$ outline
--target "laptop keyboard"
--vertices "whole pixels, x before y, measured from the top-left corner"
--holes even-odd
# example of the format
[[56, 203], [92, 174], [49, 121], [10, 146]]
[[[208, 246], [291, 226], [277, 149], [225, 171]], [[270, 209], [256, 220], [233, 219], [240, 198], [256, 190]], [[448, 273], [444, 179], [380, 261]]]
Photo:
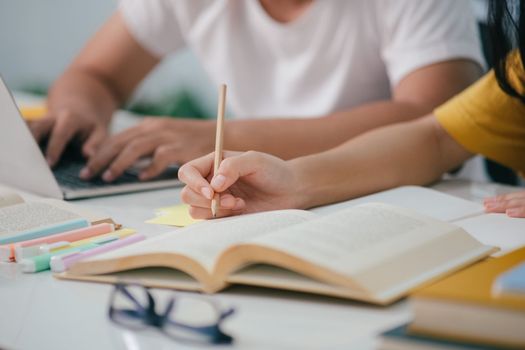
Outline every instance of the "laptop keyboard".
[[[80, 149], [73, 145], [69, 145], [64, 152], [58, 164], [52, 169], [57, 182], [62, 186], [75, 190], [93, 189], [102, 187], [115, 186], [143, 182], [138, 177], [140, 170], [136, 168], [132, 167], [124, 172], [119, 178], [109, 183], [102, 180], [100, 176], [91, 179], [86, 181], [79, 178], [79, 173], [86, 163], [85, 159], [81, 155]], [[147, 181], [169, 180], [177, 179], [178, 168], [177, 164], [168, 167], [161, 175]], [[45, 143], [42, 143], [41, 150], [45, 149]]]
[[140, 181], [136, 174], [126, 172], [114, 181], [110, 183], [105, 182], [99, 177], [94, 178], [86, 181], [79, 178], [79, 173], [85, 164], [78, 162], [70, 162], [61, 164], [54, 169], [53, 172], [60, 185], [74, 189], [88, 189], [102, 187], [110, 185], [120, 185], [140, 182]]

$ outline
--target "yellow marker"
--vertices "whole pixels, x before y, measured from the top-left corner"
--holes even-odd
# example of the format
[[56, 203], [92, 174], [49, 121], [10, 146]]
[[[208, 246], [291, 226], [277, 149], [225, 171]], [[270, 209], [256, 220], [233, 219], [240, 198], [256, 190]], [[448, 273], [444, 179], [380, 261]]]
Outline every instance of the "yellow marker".
[[108, 241], [121, 239], [131, 235], [136, 231], [135, 230], [126, 228], [96, 236], [72, 242], [59, 242], [51, 244], [47, 244], [40, 246], [40, 254], [53, 253], [64, 249], [68, 249], [81, 246], [86, 244], [93, 243], [99, 243]]
[[157, 209], [156, 217], [145, 222], [147, 223], [154, 224], [159, 224], [172, 226], [183, 227], [193, 224], [201, 220], [192, 219], [189, 213], [189, 206], [184, 204], [183, 205], [179, 205], [161, 208]]
[[44, 117], [47, 113], [47, 109], [45, 105], [36, 105], [32, 106], [23, 106], [19, 108], [21, 113], [23, 117], [26, 121], [32, 121], [40, 119]]

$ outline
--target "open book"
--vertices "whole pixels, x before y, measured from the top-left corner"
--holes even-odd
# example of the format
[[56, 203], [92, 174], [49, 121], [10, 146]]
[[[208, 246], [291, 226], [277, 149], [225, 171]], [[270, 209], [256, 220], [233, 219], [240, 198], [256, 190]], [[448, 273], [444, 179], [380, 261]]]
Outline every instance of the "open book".
[[6, 187], [0, 187], [0, 240], [15, 237], [19, 234], [36, 228], [48, 226], [77, 219], [84, 219], [93, 224], [104, 222], [113, 223], [111, 219], [106, 216], [95, 213], [75, 205], [56, 199], [37, 199], [26, 201], [15, 191]]
[[297, 210], [281, 210], [205, 222], [159, 236], [134, 245], [80, 262], [67, 272], [56, 277], [103, 282], [132, 281], [149, 286], [201, 291], [213, 293], [233, 284], [255, 285], [301, 291], [354, 299], [380, 304], [387, 304], [404, 296], [414, 288], [476, 261], [492, 253], [495, 249], [480, 243], [456, 225], [418, 214], [408, 209], [381, 203], [367, 203], [344, 209], [324, 216], [307, 211]]

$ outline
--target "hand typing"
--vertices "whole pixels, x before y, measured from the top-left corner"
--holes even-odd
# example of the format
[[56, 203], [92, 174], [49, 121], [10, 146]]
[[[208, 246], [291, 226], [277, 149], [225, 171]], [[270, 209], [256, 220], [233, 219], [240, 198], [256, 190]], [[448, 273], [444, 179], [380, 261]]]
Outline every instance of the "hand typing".
[[44, 118], [28, 122], [29, 127], [37, 142], [41, 142], [44, 138], [49, 137], [45, 154], [47, 161], [50, 166], [54, 166], [58, 161], [68, 143], [75, 139], [79, 140], [82, 144], [82, 152], [84, 156], [88, 157], [94, 154], [102, 142], [106, 139], [108, 123], [103, 118], [95, 117], [89, 113], [80, 111], [74, 112], [68, 109], [63, 109], [56, 111], [51, 111]]
[[107, 139], [102, 143], [96, 153], [90, 157], [86, 166], [80, 173], [80, 178], [87, 179], [102, 173], [102, 179], [109, 182], [116, 179], [128, 168], [141, 158], [148, 156], [152, 158], [151, 164], [138, 175], [142, 181], [158, 176], [172, 163], [184, 163], [213, 150], [215, 127], [214, 122], [183, 119], [175, 119], [155, 117], [149, 117], [139, 124]]

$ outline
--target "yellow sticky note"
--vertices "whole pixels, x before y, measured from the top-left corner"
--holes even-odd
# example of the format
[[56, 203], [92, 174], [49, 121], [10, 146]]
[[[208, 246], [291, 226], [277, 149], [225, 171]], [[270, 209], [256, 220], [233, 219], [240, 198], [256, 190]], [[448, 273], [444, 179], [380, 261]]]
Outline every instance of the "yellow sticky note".
[[146, 221], [146, 223], [167, 225], [171, 226], [184, 227], [200, 221], [192, 218], [189, 213], [189, 206], [184, 204], [183, 205], [179, 205], [161, 208], [157, 209], [156, 216], [155, 218]]
[[20, 108], [20, 112], [25, 120], [30, 121], [37, 120], [45, 116], [47, 112], [47, 109], [45, 105], [36, 105], [34, 106], [21, 106]]

